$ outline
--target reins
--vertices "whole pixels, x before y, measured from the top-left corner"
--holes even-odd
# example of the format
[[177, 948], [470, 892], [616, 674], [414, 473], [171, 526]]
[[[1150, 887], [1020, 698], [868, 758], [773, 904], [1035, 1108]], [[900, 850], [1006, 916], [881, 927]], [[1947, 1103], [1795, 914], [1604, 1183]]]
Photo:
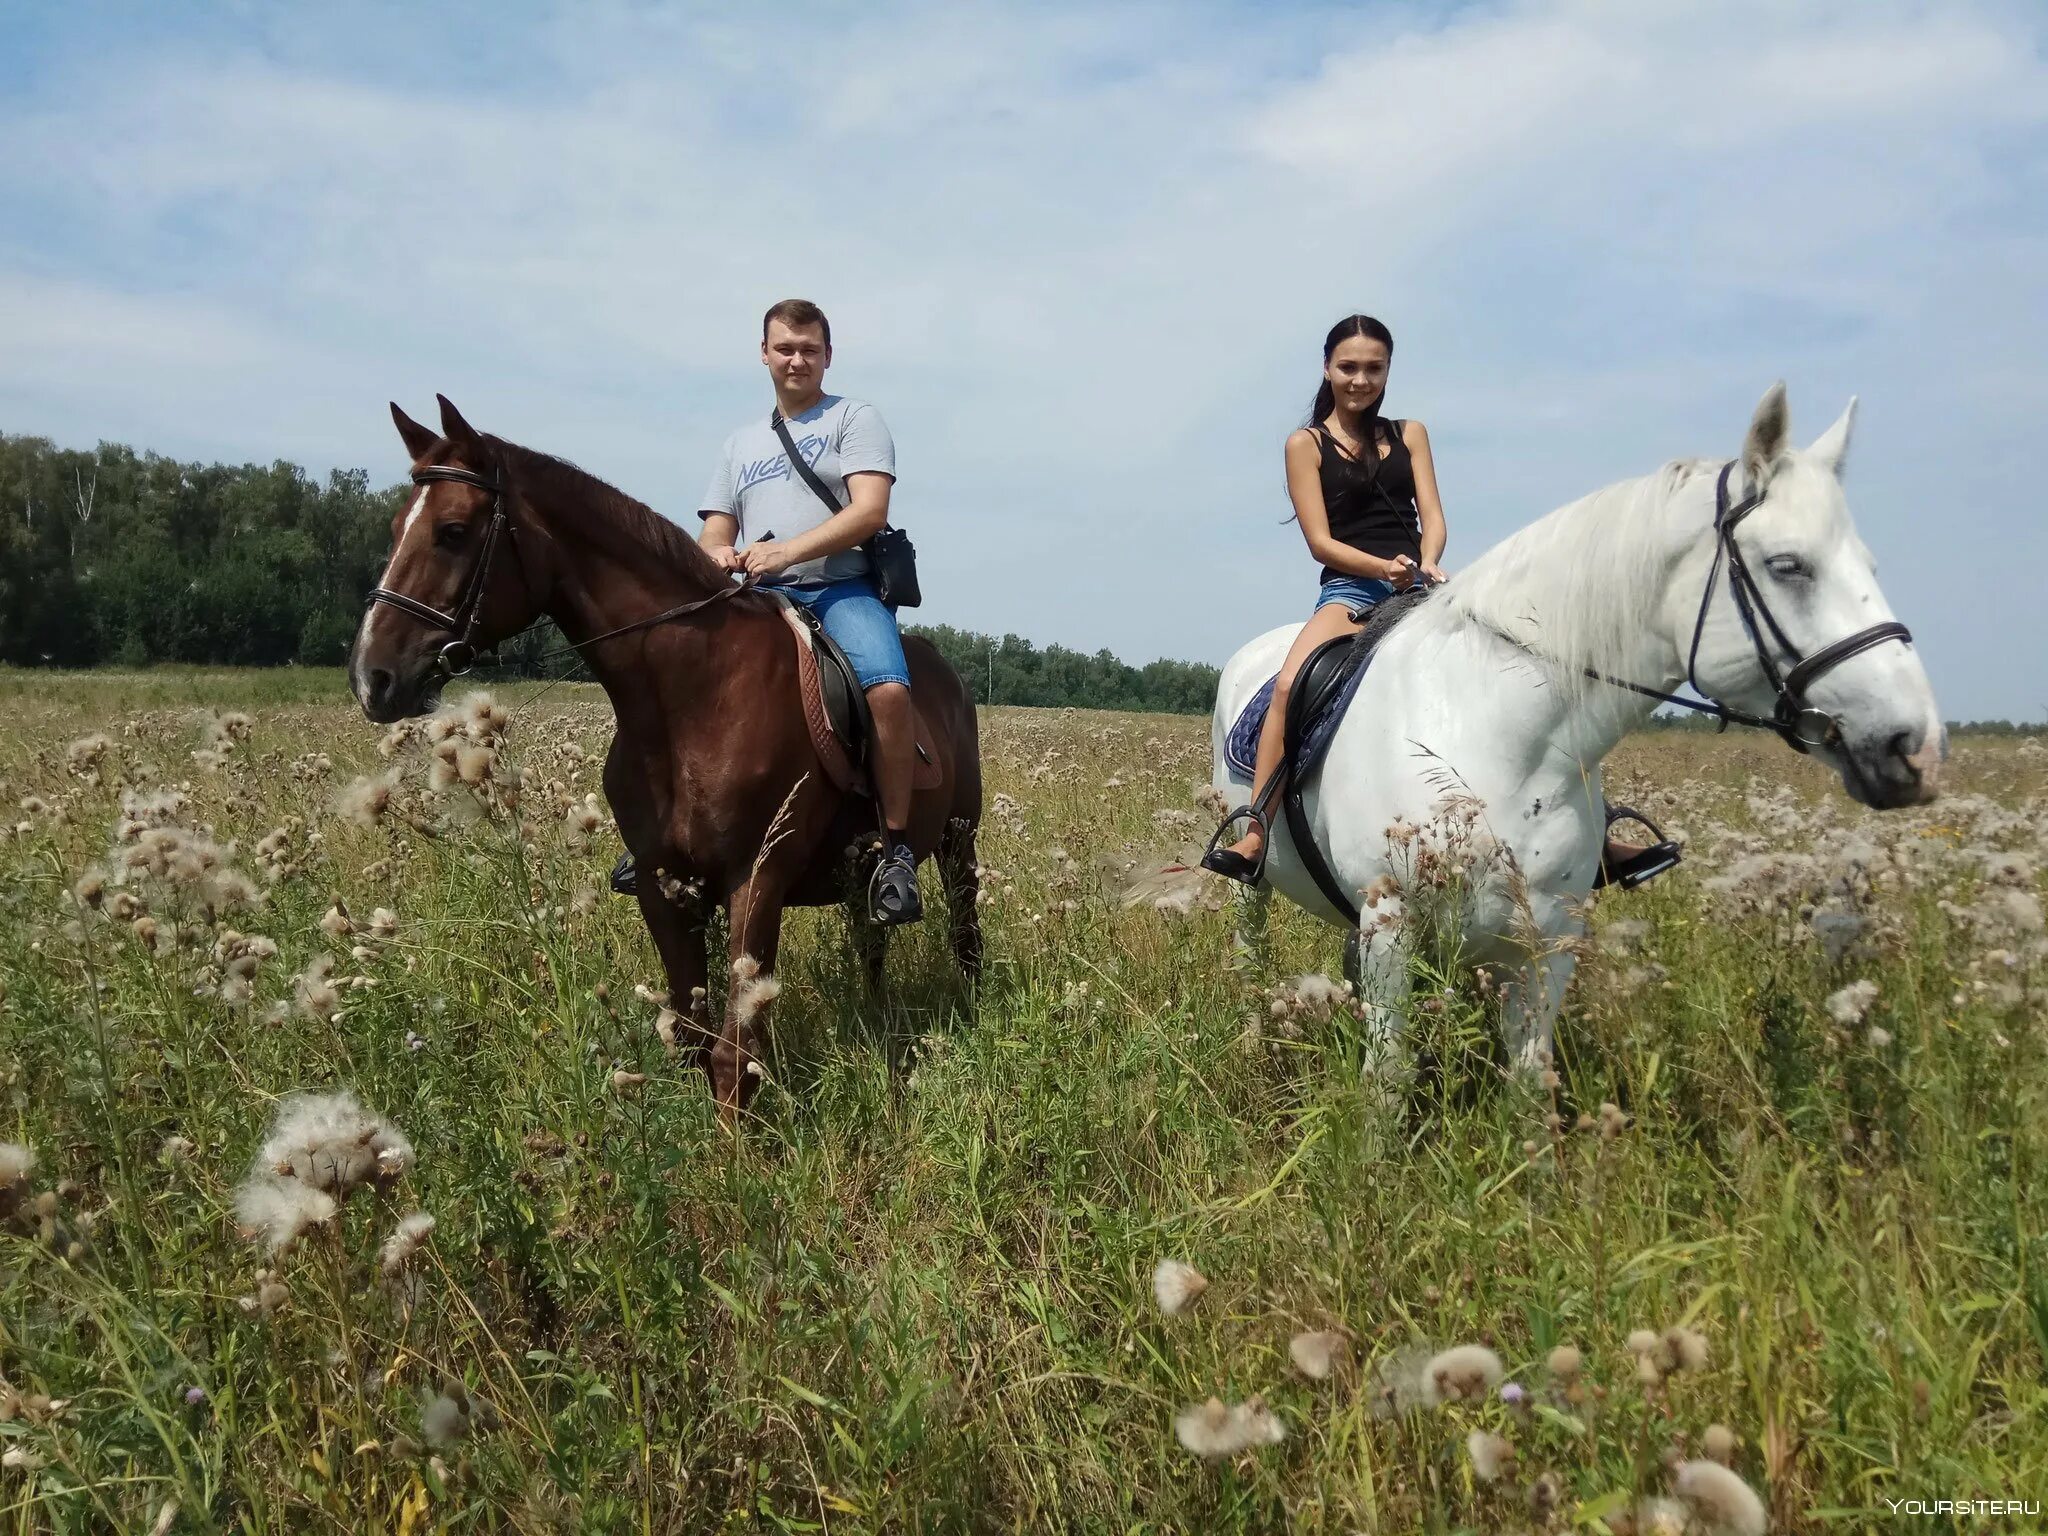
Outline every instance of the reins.
[[[446, 678], [467, 675], [479, 658], [474, 638], [493, 560], [501, 535], [516, 539], [517, 530], [509, 521], [501, 482], [456, 465], [430, 465], [414, 469], [410, 477], [415, 486], [443, 480], [484, 489], [491, 497], [491, 516], [478, 557], [453, 613], [446, 613], [412, 597], [380, 585], [369, 592], [365, 606], [385, 604], [455, 636], [438, 653], [435, 664]], [[581, 650], [585, 647], [696, 614], [755, 587], [751, 574], [736, 584], [727, 583], [709, 595], [677, 605], [650, 616], [545, 652], [532, 660], [533, 666]], [[526, 585], [524, 566], [519, 564], [522, 585]], [[515, 542], [513, 560], [519, 563]]]

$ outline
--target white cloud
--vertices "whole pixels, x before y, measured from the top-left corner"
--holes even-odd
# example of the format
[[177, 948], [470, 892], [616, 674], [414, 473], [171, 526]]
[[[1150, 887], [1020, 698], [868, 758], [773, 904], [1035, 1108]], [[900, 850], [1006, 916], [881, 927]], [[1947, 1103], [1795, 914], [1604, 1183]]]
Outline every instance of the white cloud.
[[[2039, 548], [2020, 490], [1984, 470], [2043, 405], [2037, 214], [2047, 88], [2038, 15], [1998, 5], [1527, 3], [1430, 15], [1383, 9], [1349, 17], [911, 7], [757, 24], [635, 8], [566, 8], [509, 44], [524, 70], [434, 69], [459, 37], [416, 39], [416, 66], [375, 76], [227, 51], [103, 58], [0, 115], [0, 195], [59, 213], [0, 241], [0, 357], [8, 428], [396, 471], [383, 399], [421, 408], [443, 388], [483, 425], [579, 459], [661, 506], [688, 510], [716, 441], [762, 392], [752, 347], [766, 302], [799, 291], [827, 303], [841, 344], [835, 383], [881, 403], [904, 449], [903, 507], [932, 563], [931, 617], [1136, 654], [1221, 655], [1305, 602], [1313, 570], [1283, 518], [1277, 444], [1311, 393], [1320, 333], [1350, 307], [1377, 311], [1397, 329], [1396, 406], [1431, 420], [1459, 556], [1555, 503], [1679, 453], [1731, 450], [1757, 393], [1782, 373], [1816, 428], [1855, 389], [1868, 406], [1856, 482], [1860, 518], [1889, 570], [1915, 568], [1929, 481], [1971, 485], [1978, 547]], [[2009, 568], [1987, 572], [1982, 602], [1897, 592], [1959, 714], [2034, 709], [2016, 672], [1980, 685], [1962, 659], [2022, 604]], [[316, 33], [276, 56], [323, 58]]]

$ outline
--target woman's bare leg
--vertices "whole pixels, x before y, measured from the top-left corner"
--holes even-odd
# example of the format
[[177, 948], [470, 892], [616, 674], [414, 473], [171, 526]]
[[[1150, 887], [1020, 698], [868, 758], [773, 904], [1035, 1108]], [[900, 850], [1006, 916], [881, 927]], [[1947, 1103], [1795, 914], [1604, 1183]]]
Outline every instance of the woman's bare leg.
[[[1272, 700], [1261, 730], [1255, 758], [1253, 792], [1255, 797], [1279, 768], [1283, 754], [1286, 711], [1293, 682], [1303, 662], [1318, 645], [1338, 636], [1355, 633], [1360, 624], [1341, 603], [1332, 603], [1317, 609], [1293, 642], [1279, 672]], [[1256, 860], [1263, 846], [1263, 837], [1255, 822], [1230, 850], [1249, 860]]]

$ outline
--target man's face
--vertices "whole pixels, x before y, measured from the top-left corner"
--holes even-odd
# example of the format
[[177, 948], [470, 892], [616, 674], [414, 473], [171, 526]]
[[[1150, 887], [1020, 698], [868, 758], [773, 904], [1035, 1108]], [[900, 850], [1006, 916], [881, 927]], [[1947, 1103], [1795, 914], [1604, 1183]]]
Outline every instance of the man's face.
[[814, 326], [792, 327], [780, 319], [770, 321], [762, 349], [762, 356], [778, 391], [800, 394], [822, 387], [822, 377], [831, 360], [830, 350], [825, 344], [821, 327]]

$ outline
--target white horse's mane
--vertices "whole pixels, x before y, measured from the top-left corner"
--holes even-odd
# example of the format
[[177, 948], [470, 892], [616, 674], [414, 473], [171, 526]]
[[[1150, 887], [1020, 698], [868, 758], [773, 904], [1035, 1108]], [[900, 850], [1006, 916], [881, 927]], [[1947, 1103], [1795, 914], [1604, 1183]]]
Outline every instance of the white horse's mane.
[[1660, 608], [1673, 545], [1664, 511], [1677, 491], [1717, 468], [1720, 461], [1689, 459], [1672, 461], [1653, 474], [1616, 483], [1555, 510], [1499, 542], [1447, 583], [1438, 601], [1427, 604], [1414, 615], [1418, 625], [1476, 623], [1518, 641], [1553, 664], [1556, 686], [1574, 696], [1594, 686], [1585, 669], [1622, 675], [1638, 664]]

